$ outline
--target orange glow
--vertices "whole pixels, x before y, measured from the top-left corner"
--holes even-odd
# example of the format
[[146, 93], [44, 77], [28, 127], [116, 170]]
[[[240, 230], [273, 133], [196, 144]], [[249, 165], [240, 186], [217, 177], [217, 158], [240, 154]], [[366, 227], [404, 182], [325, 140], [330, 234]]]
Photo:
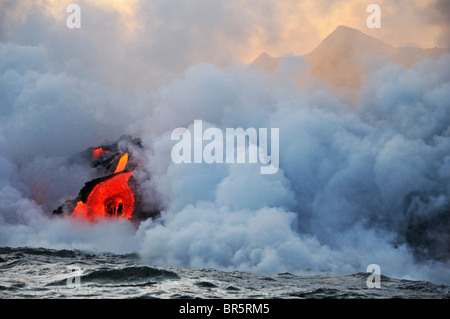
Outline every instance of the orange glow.
[[[433, 0], [399, 1], [383, 0], [375, 1], [382, 9], [382, 24], [387, 27], [368, 29], [365, 22], [369, 14], [365, 11], [370, 2], [359, 0], [335, 1], [299, 0], [287, 0], [285, 1], [224, 1], [221, 5], [230, 16], [230, 20], [237, 19], [246, 26], [234, 39], [232, 33], [227, 32], [229, 25], [216, 24], [212, 37], [219, 37], [218, 45], [230, 48], [235, 58], [244, 63], [250, 63], [264, 51], [273, 56], [281, 56], [289, 52], [302, 55], [310, 52], [329, 34], [339, 25], [345, 25], [357, 29], [397, 47], [401, 46], [438, 47], [446, 46], [448, 35], [447, 19], [441, 19], [436, 5], [445, 1]], [[158, 14], [164, 11], [165, 1], [153, 2], [151, 6], [143, 5], [141, 0], [91, 0], [87, 9], [82, 5], [82, 17], [86, 9], [106, 15], [122, 26], [116, 36], [124, 48], [145, 43], [151, 50], [157, 42], [152, 41], [154, 34], [158, 35], [160, 26], [171, 24], [170, 15]], [[11, 10], [6, 6], [2, 7], [0, 0], [0, 7], [6, 11], [3, 22], [7, 25], [17, 21], [27, 21], [30, 14], [39, 10], [37, 14], [43, 13], [63, 24], [69, 15], [65, 11], [68, 5], [75, 2], [71, 0], [44, 0], [22, 1], [17, 9]], [[198, 37], [203, 36], [201, 32], [193, 35], [192, 48], [194, 60], [190, 63], [197, 63], [200, 58], [195, 53], [202, 53], [204, 48], [195, 46]], [[195, 17], [202, 20], [202, 9]], [[270, 23], [267, 22], [267, 12], [270, 12]], [[432, 20], [423, 18], [432, 16], [436, 18]], [[218, 53], [219, 64], [223, 56]], [[149, 19], [155, 23], [149, 24]], [[143, 12], [143, 8], [149, 9]], [[98, 34], [94, 33], [93, 38]]]
[[105, 151], [101, 148], [98, 148], [94, 150], [93, 153], [92, 161], [95, 161], [99, 159], [102, 154], [106, 154], [110, 153], [109, 151]]
[[134, 208], [135, 199], [132, 191], [128, 184], [130, 176], [134, 173], [131, 172], [119, 174], [96, 185], [89, 195], [86, 203], [79, 201], [73, 212], [72, 216], [80, 218], [83, 220], [91, 221], [95, 221], [102, 218], [121, 218], [130, 219], [132, 216]]
[[125, 168], [127, 164], [128, 160], [128, 153], [123, 154], [119, 160], [118, 164], [114, 173], [118, 173], [122, 172]]

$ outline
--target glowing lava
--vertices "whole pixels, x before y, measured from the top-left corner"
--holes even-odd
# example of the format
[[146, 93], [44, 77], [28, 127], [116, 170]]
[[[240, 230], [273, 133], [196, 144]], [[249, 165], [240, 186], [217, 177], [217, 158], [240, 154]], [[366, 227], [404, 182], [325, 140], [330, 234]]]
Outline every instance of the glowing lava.
[[128, 153], [123, 154], [119, 160], [118, 164], [114, 173], [118, 173], [122, 172], [125, 168], [127, 164], [128, 160]]
[[[129, 184], [129, 180], [133, 172], [123, 172], [128, 162], [128, 153], [126, 153], [120, 158], [113, 176], [97, 184], [89, 194], [86, 203], [79, 201], [73, 212], [72, 216], [81, 218], [85, 220], [94, 221], [100, 218], [123, 218], [130, 219], [133, 215], [135, 198]], [[94, 160], [98, 159], [104, 152], [101, 147], [93, 151]]]
[[101, 147], [96, 149], [93, 152], [93, 153], [92, 161], [95, 161], [99, 159], [102, 154], [107, 154], [111, 152], [107, 151], [104, 151]]
[[84, 220], [95, 221], [102, 218], [106, 218], [110, 217], [115, 218], [123, 218], [130, 219], [133, 213], [135, 200], [133, 193], [129, 185], [129, 180], [133, 172], [126, 172], [114, 176], [96, 185], [88, 196], [86, 203], [79, 201], [76, 206], [72, 215], [74, 217], [78, 217]]

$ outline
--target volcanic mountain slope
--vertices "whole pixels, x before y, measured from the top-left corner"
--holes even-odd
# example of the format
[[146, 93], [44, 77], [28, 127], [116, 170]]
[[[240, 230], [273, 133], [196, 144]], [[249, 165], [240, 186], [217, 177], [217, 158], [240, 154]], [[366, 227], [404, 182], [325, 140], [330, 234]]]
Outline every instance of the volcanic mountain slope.
[[[309, 62], [313, 76], [326, 80], [337, 87], [343, 87], [356, 88], [360, 87], [364, 78], [367, 64], [372, 58], [383, 56], [387, 57], [393, 61], [408, 67], [426, 56], [432, 57], [436, 57], [449, 51], [437, 48], [429, 49], [414, 48], [408, 47], [396, 48], [382, 41], [367, 35], [355, 29], [344, 26], [338, 26], [330, 35], [326, 37], [318, 47], [303, 57]], [[257, 67], [271, 73], [275, 71], [280, 63], [280, 62], [287, 58], [281, 57], [272, 57], [264, 52], [251, 63], [250, 67]]]

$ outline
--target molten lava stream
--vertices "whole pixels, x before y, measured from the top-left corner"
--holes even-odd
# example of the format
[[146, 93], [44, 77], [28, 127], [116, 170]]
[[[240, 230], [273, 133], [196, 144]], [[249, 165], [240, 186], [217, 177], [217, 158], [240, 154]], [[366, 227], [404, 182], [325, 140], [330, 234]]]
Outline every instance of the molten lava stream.
[[128, 162], [128, 153], [123, 154], [119, 160], [118, 164], [114, 173], [118, 173], [123, 171], [125, 168]]
[[107, 151], [104, 151], [101, 147], [96, 149], [93, 152], [92, 161], [95, 161], [99, 159], [102, 154], [107, 154], [111, 152]]
[[130, 219], [133, 213], [135, 200], [133, 193], [129, 185], [129, 179], [134, 172], [126, 172], [114, 176], [96, 185], [88, 196], [86, 203], [78, 202], [71, 216], [94, 222], [100, 219], [109, 217], [116, 218], [123, 218]]

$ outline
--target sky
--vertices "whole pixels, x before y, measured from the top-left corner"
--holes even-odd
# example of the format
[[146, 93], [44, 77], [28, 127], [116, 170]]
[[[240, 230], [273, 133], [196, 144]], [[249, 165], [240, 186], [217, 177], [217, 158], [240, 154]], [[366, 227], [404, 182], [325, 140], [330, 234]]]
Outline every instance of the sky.
[[77, 1], [81, 8], [82, 26], [81, 30], [68, 30], [65, 23], [68, 16], [64, 9], [74, 1], [36, 0], [1, 0], [0, 5], [1, 24], [0, 37], [1, 41], [32, 45], [43, 44], [52, 48], [55, 58], [80, 60], [82, 64], [94, 69], [103, 76], [122, 85], [126, 77], [126, 84], [141, 85], [157, 81], [168, 72], [181, 72], [191, 65], [201, 62], [211, 63], [220, 67], [236, 63], [249, 63], [264, 51], [274, 57], [289, 54], [302, 55], [310, 52], [340, 24], [355, 28], [395, 46], [413, 46], [426, 48], [439, 47], [449, 47], [448, 2], [444, 0], [430, 1], [380, 1], [382, 28], [369, 30], [366, 25], [368, 1], [318, 1], [310, 0], [302, 1], [292, 0], [280, 2], [268, 0], [226, 1], [179, 0], [143, 1], [135, 0], [129, 1], [119, 0]]
[[[368, 75], [359, 87], [351, 88], [352, 104], [347, 93], [314, 76], [302, 55], [311, 51], [339, 25], [350, 26], [394, 46], [449, 47], [448, 1], [377, 1], [381, 8], [381, 29], [367, 29], [367, 1], [271, 1], [267, 0], [229, 1], [184, 0], [126, 1], [77, 1], [81, 8], [81, 29], [67, 29], [65, 8], [71, 1], [43, 0], [0, 0], [0, 246], [36, 246], [59, 249], [80, 249], [92, 252], [138, 253], [147, 264], [163, 266], [205, 267], [261, 273], [364, 273], [368, 264], [379, 264], [384, 275], [449, 284], [450, 130], [450, 54], [424, 59], [407, 68], [386, 57], [376, 57], [362, 65]], [[97, 176], [90, 164], [74, 160], [79, 152], [119, 138], [123, 133], [142, 138], [145, 151], [141, 159], [143, 172], [135, 172], [143, 196], [163, 206], [160, 219], [144, 221], [136, 230], [122, 221], [85, 225], [70, 219], [55, 219], [49, 214], [66, 200], [75, 197], [86, 182]], [[204, 127], [231, 128], [280, 128], [280, 169], [273, 175], [259, 175], [259, 167], [245, 164], [221, 165], [179, 165], [171, 162], [171, 131], [179, 127], [191, 129], [195, 120], [202, 120]], [[286, 56], [272, 76], [246, 66], [264, 51], [273, 56]]]

